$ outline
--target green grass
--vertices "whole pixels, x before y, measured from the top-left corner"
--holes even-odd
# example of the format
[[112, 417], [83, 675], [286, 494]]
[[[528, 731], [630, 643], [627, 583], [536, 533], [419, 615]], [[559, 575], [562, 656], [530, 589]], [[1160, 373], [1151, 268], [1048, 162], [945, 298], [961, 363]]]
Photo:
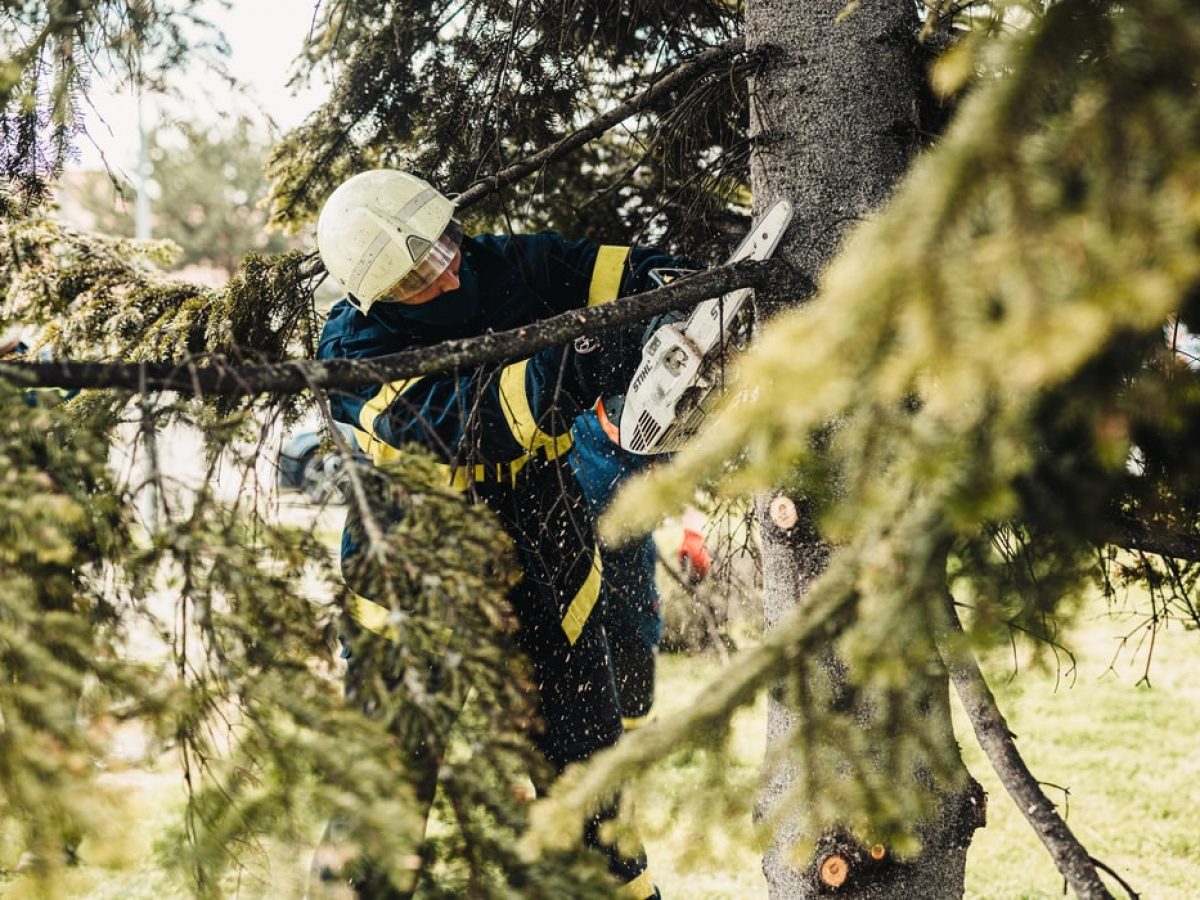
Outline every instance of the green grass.
[[[1047, 794], [1067, 813], [1067, 822], [1092, 854], [1116, 870], [1145, 898], [1189, 900], [1200, 894], [1200, 633], [1175, 626], [1157, 637], [1149, 685], [1139, 684], [1146, 658], [1127, 649], [1110, 669], [1119, 636], [1133, 628], [1133, 623], [1094, 616], [1082, 619], [1064, 640], [1077, 656], [1073, 678], [1055, 667], [1053, 659], [1039, 664], [1022, 653], [1015, 674], [1013, 653], [1002, 648], [987, 655], [983, 665], [1023, 755], [1038, 780], [1069, 789], [1069, 799], [1060, 789], [1046, 785]], [[1063, 883], [1048, 855], [988, 765], [955, 698], [956, 728], [969, 768], [989, 793], [988, 826], [978, 832], [969, 854], [966, 897], [986, 900], [1062, 897]], [[666, 897], [705, 900], [766, 897], [766, 889], [748, 822], [727, 820], [719, 824], [726, 853], [695, 859], [689, 836], [682, 831], [647, 837], [654, 874]], [[720, 669], [715, 659], [667, 656], [660, 664], [659, 709], [663, 714], [684, 707]], [[738, 720], [731, 778], [736, 790], [752, 790], [765, 739], [765, 701], [761, 701]], [[662, 792], [687, 792], [690, 786], [685, 765], [662, 776]], [[641, 797], [642, 805], [668, 804], [663, 798]]]
[[[1139, 683], [1147, 657], [1126, 649], [1112, 666], [1118, 636], [1135, 625], [1097, 615], [1081, 621], [1065, 641], [1077, 654], [1078, 670], [1073, 680], [1060, 680], [1055, 669], [1023, 667], [1013, 679], [1012, 655], [993, 653], [984, 666], [1024, 756], [1037, 779], [1070, 789], [1067, 823], [1093, 855], [1120, 873], [1143, 897], [1192, 899], [1200, 894], [1200, 810], [1197, 806], [1200, 765], [1197, 742], [1200, 726], [1200, 633], [1175, 626], [1157, 636], [1148, 685]], [[969, 767], [990, 793], [989, 825], [977, 835], [968, 863], [968, 896], [977, 898], [1048, 898], [1062, 896], [1061, 881], [1040, 843], [998, 783], [961, 715], [959, 731]], [[1063, 807], [1063, 792], [1047, 787], [1048, 794]]]
[[[1149, 685], [1139, 684], [1145, 659], [1126, 652], [1110, 671], [1117, 636], [1133, 625], [1097, 616], [1082, 621], [1064, 640], [1078, 655], [1073, 679], [1023, 656], [1014, 678], [1012, 654], [1002, 649], [989, 654], [983, 664], [1024, 756], [1038, 779], [1070, 789], [1068, 823], [1094, 855], [1116, 869], [1147, 899], [1170, 900], [1200, 897], [1200, 746], [1200, 634], [1175, 627], [1158, 637]], [[703, 751], [682, 754], [650, 781], [637, 798], [639, 817], [649, 824], [647, 844], [655, 879], [671, 900], [721, 900], [767, 896], [749, 818], [765, 737], [765, 699], [738, 716], [732, 737], [733, 757], [721, 774], [730, 806], [701, 826], [672, 818], [670, 798], [717, 795], [717, 788], [703, 784]], [[177, 774], [166, 763], [159, 770], [114, 772], [104, 776], [115, 802], [111, 839], [89, 841], [80, 849], [82, 861], [56, 886], [63, 897], [166, 899], [188, 895], [159, 869], [154, 848], [182, 797]], [[968, 861], [967, 897], [982, 900], [1061, 897], [1062, 884], [1049, 858], [983, 758], [959, 709], [957, 725], [968, 765], [990, 794], [988, 826], [977, 833]], [[658, 711], [662, 716], [686, 707], [722, 669], [716, 657], [663, 656], [660, 666]], [[307, 861], [276, 858], [262, 881], [252, 877], [241, 881], [240, 897], [294, 898]], [[11, 871], [17, 854], [0, 840], [0, 897], [40, 898], [46, 894]], [[1047, 787], [1050, 796], [1062, 805], [1063, 792]]]

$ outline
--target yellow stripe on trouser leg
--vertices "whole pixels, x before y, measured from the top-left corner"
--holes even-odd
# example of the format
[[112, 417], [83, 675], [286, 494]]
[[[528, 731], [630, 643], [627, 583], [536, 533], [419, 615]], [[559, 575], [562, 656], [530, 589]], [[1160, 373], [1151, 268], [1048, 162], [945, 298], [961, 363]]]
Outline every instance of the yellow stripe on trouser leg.
[[622, 724], [625, 731], [631, 731], [645, 726], [653, 722], [656, 718], [655, 713], [651, 712], [639, 717], [622, 717]]
[[398, 641], [398, 634], [394, 626], [389, 623], [391, 612], [388, 607], [371, 600], [356, 593], [351, 592], [347, 602], [346, 611], [357, 624], [364, 629], [394, 642]]
[[656, 889], [648, 869], [631, 881], [622, 886], [622, 892], [625, 896], [641, 900], [648, 900], [656, 896]]
[[588, 305], [593, 306], [615, 299], [618, 295], [631, 247], [626, 246], [602, 245], [598, 251], [589, 288]]
[[[360, 627], [391, 642], [396, 643], [400, 642], [400, 633], [392, 622], [392, 613], [391, 608], [351, 591], [346, 606], [346, 612]], [[453, 629], [444, 625], [433, 626], [434, 637], [444, 644], [448, 644], [453, 636]]]
[[542, 450], [547, 459], [554, 459], [570, 449], [572, 441], [570, 431], [554, 436], [542, 431], [537, 425], [529, 402], [526, 385], [526, 374], [529, 360], [523, 360], [505, 367], [501, 372], [499, 386], [500, 404], [513, 437], [518, 444], [530, 452]]
[[579, 637], [591, 612], [599, 598], [602, 582], [602, 565], [598, 547], [595, 551], [591, 570], [583, 585], [572, 600], [562, 621], [562, 627], [569, 643], [573, 645]]

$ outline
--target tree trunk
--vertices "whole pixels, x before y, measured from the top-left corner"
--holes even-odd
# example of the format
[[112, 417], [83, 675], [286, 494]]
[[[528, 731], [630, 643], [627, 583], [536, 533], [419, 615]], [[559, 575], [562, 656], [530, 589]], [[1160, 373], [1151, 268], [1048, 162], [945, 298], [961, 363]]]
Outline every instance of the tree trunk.
[[[870, 0], [839, 24], [840, 0], [750, 0], [747, 5], [747, 49], [774, 48], [774, 56], [754, 83], [751, 130], [754, 146], [751, 171], [756, 210], [781, 196], [793, 200], [797, 213], [786, 241], [777, 254], [805, 273], [820, 273], [850, 225], [879, 208], [905, 170], [917, 148], [920, 86], [924, 77], [918, 56], [916, 7], [912, 0]], [[803, 825], [783, 823], [763, 860], [771, 898], [809, 898], [836, 891], [839, 898], [950, 898], [963, 894], [966, 849], [982, 815], [982, 790], [966, 775], [966, 789], [938, 791], [943, 814], [918, 828], [924, 845], [920, 857], [894, 864], [884, 848], [875, 848], [885, 861], [872, 860], [871, 848], [855, 848], [838, 835], [802, 834]], [[764, 547], [765, 612], [768, 628], [802, 599], [807, 586], [822, 570], [829, 553], [808, 516], [803, 498], [781, 494], [761, 500], [758, 511]], [[794, 712], [772, 697], [768, 714], [768, 754], [775, 759], [798, 723]], [[794, 772], [774, 767], [760, 798], [760, 810], [769, 811], [795, 781]], [[943, 739], [953, 744], [947, 684], [928, 704]], [[787, 304], [789, 298], [759, 297], [759, 321]], [[799, 841], [818, 849], [806, 862], [788, 851]], [[830, 659], [830, 665], [813, 667], [823, 677], [839, 680], [842, 667]]]

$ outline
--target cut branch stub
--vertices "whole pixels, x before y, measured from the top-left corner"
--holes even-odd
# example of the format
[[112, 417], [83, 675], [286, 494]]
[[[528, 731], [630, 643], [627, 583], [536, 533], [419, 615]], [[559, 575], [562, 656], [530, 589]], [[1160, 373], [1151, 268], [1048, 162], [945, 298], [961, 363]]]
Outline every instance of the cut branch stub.
[[787, 495], [778, 495], [771, 500], [768, 509], [769, 515], [774, 525], [783, 531], [788, 531], [794, 527], [798, 520], [798, 513], [796, 505]]
[[849, 878], [850, 866], [848, 860], [837, 854], [830, 854], [821, 861], [818, 870], [818, 876], [823, 885], [830, 888], [840, 888]]

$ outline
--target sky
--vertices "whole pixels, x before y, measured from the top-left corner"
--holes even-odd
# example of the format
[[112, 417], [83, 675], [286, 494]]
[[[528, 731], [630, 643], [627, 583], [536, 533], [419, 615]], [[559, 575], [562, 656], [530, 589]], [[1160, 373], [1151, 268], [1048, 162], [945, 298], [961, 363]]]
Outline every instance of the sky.
[[[296, 125], [323, 99], [323, 89], [310, 89], [296, 97], [285, 87], [292, 63], [311, 24], [314, 0], [233, 0], [227, 10], [214, 3], [208, 11], [209, 18], [222, 29], [232, 50], [225, 67], [247, 87], [241, 97], [232, 96], [226, 84], [202, 67], [195, 66], [185, 75], [174, 78], [180, 96], [147, 95], [143, 116], [149, 128], [161, 113], [178, 120], [181, 105], [187, 104], [186, 116], [216, 123], [223, 113], [242, 112], [265, 124], [270, 119], [283, 131]], [[89, 136], [79, 143], [80, 158], [71, 168], [96, 169], [108, 165], [132, 175], [137, 163], [137, 101], [132, 89], [118, 90], [98, 78], [88, 93], [93, 108], [84, 119]]]

